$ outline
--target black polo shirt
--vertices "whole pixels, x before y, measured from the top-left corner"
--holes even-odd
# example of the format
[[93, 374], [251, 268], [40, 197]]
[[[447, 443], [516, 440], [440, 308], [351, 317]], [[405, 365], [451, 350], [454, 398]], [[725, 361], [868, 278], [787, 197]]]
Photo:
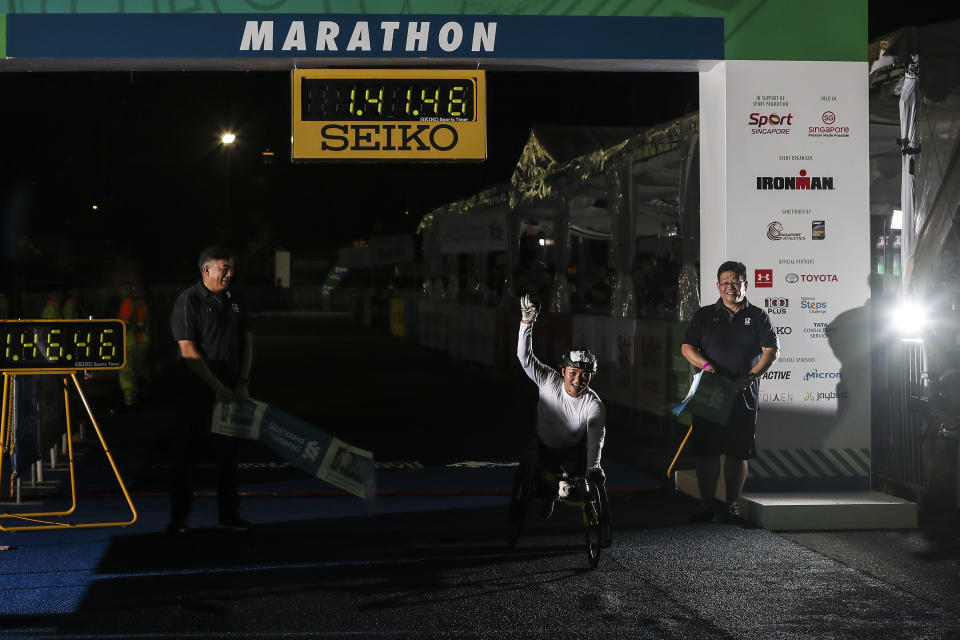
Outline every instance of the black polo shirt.
[[[767, 313], [762, 309], [751, 304], [745, 299], [742, 308], [735, 314], [724, 305], [721, 298], [715, 304], [702, 307], [696, 312], [690, 322], [683, 342], [698, 349], [720, 374], [730, 378], [747, 375], [760, 358], [763, 348], [779, 348], [779, 339]], [[755, 410], [758, 406], [759, 381], [754, 381], [745, 393], [748, 408]]]
[[174, 304], [170, 321], [172, 336], [175, 341], [190, 340], [194, 342], [213, 373], [227, 386], [233, 386], [239, 378], [244, 335], [249, 331], [247, 306], [243, 295], [238, 291], [230, 289], [219, 293], [212, 293], [199, 282], [179, 294]]

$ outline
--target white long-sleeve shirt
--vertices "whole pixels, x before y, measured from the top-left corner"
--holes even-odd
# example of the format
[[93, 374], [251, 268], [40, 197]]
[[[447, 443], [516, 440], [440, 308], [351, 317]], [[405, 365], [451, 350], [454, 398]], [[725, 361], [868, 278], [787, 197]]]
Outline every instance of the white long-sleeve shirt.
[[589, 388], [577, 398], [565, 392], [563, 379], [559, 372], [539, 361], [533, 353], [532, 342], [533, 325], [521, 323], [518, 338], [517, 356], [525, 373], [539, 388], [536, 431], [538, 437], [547, 446], [554, 449], [565, 449], [576, 445], [587, 434], [587, 468], [599, 466], [605, 431], [605, 407], [597, 394]]

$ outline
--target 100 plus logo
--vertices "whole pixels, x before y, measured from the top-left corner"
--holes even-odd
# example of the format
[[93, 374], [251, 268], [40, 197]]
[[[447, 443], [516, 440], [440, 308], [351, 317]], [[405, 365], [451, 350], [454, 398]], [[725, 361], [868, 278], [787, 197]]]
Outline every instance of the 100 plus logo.
[[780, 297], [768, 297], [764, 299], [764, 305], [768, 314], [774, 315], [778, 315], [787, 313], [787, 309], [789, 306], [789, 299]]

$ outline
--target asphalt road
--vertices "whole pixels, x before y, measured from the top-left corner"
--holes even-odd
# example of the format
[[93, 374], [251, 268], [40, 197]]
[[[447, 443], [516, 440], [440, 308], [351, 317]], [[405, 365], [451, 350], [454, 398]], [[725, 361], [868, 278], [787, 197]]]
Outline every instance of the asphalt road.
[[[531, 513], [532, 524], [515, 549], [506, 545], [505, 506], [515, 461], [534, 411], [532, 385], [332, 318], [312, 317], [258, 319], [253, 394], [377, 455], [379, 500], [372, 516], [357, 497], [331, 494], [331, 487], [304, 475], [253, 442], [242, 449], [243, 514], [257, 526], [243, 534], [216, 531], [212, 470], [205, 466], [188, 534], [172, 538], [162, 532], [168, 515], [164, 495], [173, 443], [166, 437], [170, 418], [161, 380], [150, 404], [134, 414], [109, 415], [106, 396], [98, 400], [107, 439], [133, 494], [141, 518], [132, 527], [0, 534], [0, 605], [0, 638], [85, 637], [148, 638], [316, 637], [337, 638], [959, 638], [960, 611], [899, 576], [873, 554], [867, 546], [883, 544], [875, 537], [856, 547], [853, 537], [831, 539], [835, 549], [825, 549], [822, 534], [781, 535], [747, 526], [686, 524], [696, 505], [631, 463], [612, 429], [605, 456], [615, 533], [596, 570], [588, 569], [578, 512], [561, 508], [546, 522]], [[76, 520], [126, 516], [94, 442], [78, 445], [80, 502]], [[956, 563], [956, 535], [934, 550], [936, 563]]]

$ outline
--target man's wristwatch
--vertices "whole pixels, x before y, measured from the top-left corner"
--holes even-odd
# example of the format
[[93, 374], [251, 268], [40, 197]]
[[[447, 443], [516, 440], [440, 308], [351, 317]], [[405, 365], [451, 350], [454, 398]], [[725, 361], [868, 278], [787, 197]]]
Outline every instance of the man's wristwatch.
[[748, 373], [748, 377], [751, 383], [759, 379], [760, 377], [761, 376], [753, 372]]

